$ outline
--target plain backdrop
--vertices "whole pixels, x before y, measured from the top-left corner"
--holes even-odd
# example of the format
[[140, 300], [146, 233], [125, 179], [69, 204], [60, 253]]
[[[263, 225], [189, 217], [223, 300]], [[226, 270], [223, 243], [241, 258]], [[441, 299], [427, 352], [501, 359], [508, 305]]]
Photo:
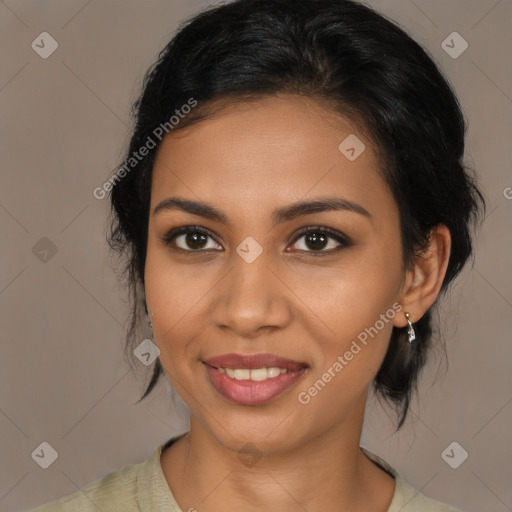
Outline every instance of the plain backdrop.
[[[74, 492], [111, 471], [145, 460], [159, 444], [188, 428], [187, 410], [165, 381], [147, 400], [137, 405], [152, 367], [132, 373], [123, 358], [123, 333], [128, 311], [126, 294], [117, 284], [105, 238], [109, 200], [97, 200], [92, 193], [122, 160], [129, 135], [129, 109], [140, 90], [142, 76], [181, 21], [208, 4], [201, 0], [59, 0], [3, 0], [0, 4], [0, 68], [1, 150], [0, 222], [1, 234], [0, 299], [1, 336], [0, 359], [0, 511], [21, 511]], [[445, 301], [441, 321], [448, 354], [448, 368], [440, 357], [432, 359], [420, 382], [420, 399], [414, 401], [407, 423], [398, 434], [393, 434], [393, 412], [370, 399], [361, 444], [385, 458], [423, 493], [468, 511], [504, 512], [512, 510], [511, 462], [512, 401], [511, 342], [512, 282], [510, 252], [512, 244], [512, 175], [511, 169], [512, 81], [510, 58], [512, 47], [512, 0], [376, 0], [368, 3], [400, 25], [431, 53], [456, 90], [468, 122], [466, 163], [477, 170], [490, 207], [477, 243], [474, 267], [468, 266]], [[58, 453], [55, 462], [44, 470], [31, 455], [45, 442]], [[455, 31], [469, 44], [461, 55], [454, 59], [441, 45]], [[46, 59], [32, 46], [46, 31], [59, 47]], [[453, 442], [458, 454], [467, 451], [468, 458], [455, 470], [441, 456]]]

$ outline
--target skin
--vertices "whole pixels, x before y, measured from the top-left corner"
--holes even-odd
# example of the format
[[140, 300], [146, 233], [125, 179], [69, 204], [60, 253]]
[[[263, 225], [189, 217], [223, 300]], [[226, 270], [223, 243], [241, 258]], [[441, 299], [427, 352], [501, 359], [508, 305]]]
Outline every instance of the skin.
[[[153, 172], [145, 278], [146, 298], [160, 359], [169, 380], [191, 410], [190, 433], [163, 452], [160, 464], [177, 503], [185, 512], [193, 507], [200, 512], [239, 511], [387, 511], [395, 489], [395, 479], [367, 458], [359, 448], [368, 391], [386, 353], [393, 325], [406, 326], [405, 310], [415, 323], [435, 301], [445, 274], [450, 250], [449, 229], [441, 225], [433, 230], [429, 249], [406, 271], [402, 258], [397, 204], [378, 170], [376, 147], [353, 123], [310, 99], [285, 94], [225, 108], [206, 121], [169, 134], [160, 146]], [[308, 372], [290, 389], [265, 404], [254, 406], [237, 405], [222, 397], [211, 384], [201, 360], [231, 352], [246, 354], [267, 352], [308, 364]], [[308, 390], [366, 328], [372, 326], [396, 302], [403, 307], [334, 378], [306, 405], [299, 403], [298, 393]], [[316, 212], [273, 226], [270, 212], [277, 208], [328, 195], [344, 198], [365, 207], [371, 217], [347, 210]], [[152, 213], [157, 203], [171, 196], [210, 203], [227, 215], [229, 225], [176, 209]], [[312, 226], [328, 227], [349, 237], [355, 245], [321, 256], [341, 244], [331, 237], [321, 247], [315, 246], [308, 235], [297, 237], [298, 229]], [[173, 242], [180, 252], [160, 240], [172, 227], [200, 226], [212, 233], [201, 246], [187, 244], [186, 236], [178, 236]], [[349, 161], [337, 147], [350, 134], [355, 134], [367, 147], [355, 161]], [[247, 263], [235, 250], [247, 236], [253, 237], [264, 251], [253, 263]], [[241, 459], [247, 442], [256, 447], [261, 457], [250, 466]]]

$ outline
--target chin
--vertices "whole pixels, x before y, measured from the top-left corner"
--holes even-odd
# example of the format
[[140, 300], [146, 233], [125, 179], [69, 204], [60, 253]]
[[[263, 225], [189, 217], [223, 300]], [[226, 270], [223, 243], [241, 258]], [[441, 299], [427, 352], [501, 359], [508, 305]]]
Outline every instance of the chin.
[[289, 449], [298, 444], [307, 433], [297, 429], [297, 425], [305, 426], [303, 421], [295, 417], [294, 413], [284, 407], [269, 412], [260, 407], [242, 407], [240, 411], [229, 412], [222, 409], [216, 409], [215, 420], [210, 416], [205, 417], [202, 413], [201, 424], [225, 447], [235, 452], [242, 450], [245, 445], [252, 444], [258, 451], [268, 453], [277, 452]]

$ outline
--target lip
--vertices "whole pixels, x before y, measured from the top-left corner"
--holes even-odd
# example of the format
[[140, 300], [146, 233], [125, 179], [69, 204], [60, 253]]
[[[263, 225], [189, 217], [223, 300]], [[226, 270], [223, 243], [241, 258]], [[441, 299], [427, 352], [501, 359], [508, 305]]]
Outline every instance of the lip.
[[[225, 354], [225, 355], [213, 357], [203, 361], [210, 381], [218, 393], [230, 401], [239, 405], [260, 405], [268, 402], [291, 388], [307, 372], [308, 364], [295, 361], [270, 354], [243, 355], [239, 354]], [[219, 368], [252, 369], [276, 367], [288, 369], [287, 373], [262, 381], [238, 380], [229, 377], [224, 373], [218, 372]]]

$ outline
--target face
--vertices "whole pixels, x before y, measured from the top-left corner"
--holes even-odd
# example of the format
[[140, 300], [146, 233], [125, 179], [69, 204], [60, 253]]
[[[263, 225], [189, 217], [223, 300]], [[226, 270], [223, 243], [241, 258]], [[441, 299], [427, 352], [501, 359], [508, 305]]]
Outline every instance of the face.
[[253, 442], [263, 453], [289, 449], [361, 419], [368, 389], [385, 356], [395, 316], [403, 315], [399, 303], [404, 275], [397, 204], [379, 172], [375, 146], [347, 119], [331, 113], [312, 100], [291, 96], [280, 96], [232, 106], [191, 127], [170, 133], [160, 146], [153, 172], [145, 280], [146, 299], [161, 362], [169, 380], [191, 410], [191, 423], [214, 437], [221, 444], [236, 451], [243, 442]]

